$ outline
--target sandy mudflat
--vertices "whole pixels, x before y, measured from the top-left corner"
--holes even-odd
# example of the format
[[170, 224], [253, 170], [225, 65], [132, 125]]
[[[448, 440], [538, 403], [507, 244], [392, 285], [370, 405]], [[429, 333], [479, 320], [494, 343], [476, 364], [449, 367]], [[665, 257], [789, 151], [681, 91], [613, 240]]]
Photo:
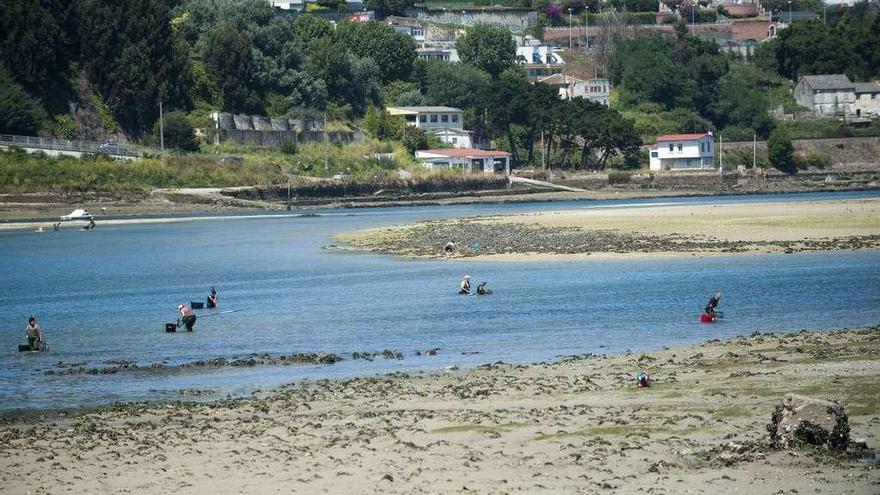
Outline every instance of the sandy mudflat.
[[[337, 239], [353, 248], [415, 257], [437, 257], [504, 260], [512, 261], [596, 257], [666, 256], [704, 254], [779, 252], [875, 248], [880, 247], [880, 201], [873, 199], [860, 200], [771, 202], [765, 203], [598, 208], [505, 216], [493, 216], [428, 222], [340, 235]], [[443, 254], [443, 246], [449, 241], [455, 241], [458, 247], [453, 255]]]
[[[850, 418], [851, 435], [876, 450], [880, 440], [880, 326], [868, 330], [780, 335], [762, 335], [641, 354], [561, 358], [558, 362], [525, 366], [493, 364], [466, 371], [300, 384], [253, 398], [200, 404], [128, 405], [69, 417], [37, 420], [10, 419], [0, 425], [0, 492], [5, 493], [579, 493], [880, 494], [879, 466], [810, 446], [786, 451], [770, 449], [765, 427], [776, 404], [787, 391], [842, 401]], [[635, 389], [631, 376], [642, 369], [655, 379], [651, 388]], [[456, 356], [439, 352], [438, 367], [456, 361]], [[693, 328], [710, 339], [714, 326], [707, 325]]]

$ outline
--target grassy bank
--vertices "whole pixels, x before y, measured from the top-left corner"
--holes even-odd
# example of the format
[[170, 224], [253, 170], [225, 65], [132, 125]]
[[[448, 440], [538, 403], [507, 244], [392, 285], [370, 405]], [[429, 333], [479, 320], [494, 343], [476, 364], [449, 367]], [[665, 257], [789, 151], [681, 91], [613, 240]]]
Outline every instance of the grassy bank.
[[49, 157], [42, 154], [28, 154], [20, 150], [0, 151], [0, 193], [60, 192], [64, 193], [97, 192], [111, 193], [148, 190], [154, 188], [179, 188], [224, 187], [275, 184], [286, 184], [289, 175], [327, 177], [344, 172], [351, 182], [379, 182], [398, 177], [398, 169], [408, 170], [411, 176], [427, 178], [432, 177], [411, 159], [402, 148], [380, 143], [367, 143], [344, 146], [317, 144], [304, 146], [289, 153], [253, 147], [221, 147], [216, 154], [171, 155], [165, 158], [145, 158], [133, 161], [114, 160], [104, 156], [93, 156], [81, 158], [61, 157]]

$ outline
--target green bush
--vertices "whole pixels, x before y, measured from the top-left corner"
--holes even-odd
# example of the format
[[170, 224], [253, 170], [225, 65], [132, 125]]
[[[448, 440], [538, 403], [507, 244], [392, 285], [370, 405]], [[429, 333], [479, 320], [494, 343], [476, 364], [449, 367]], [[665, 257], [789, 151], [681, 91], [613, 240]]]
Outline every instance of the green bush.
[[832, 160], [830, 156], [819, 152], [811, 152], [810, 154], [804, 157], [799, 156], [795, 158], [796, 163], [798, 168], [803, 169], [812, 168], [823, 169], [831, 167], [832, 163]]
[[796, 170], [796, 164], [794, 158], [794, 152], [790, 137], [784, 129], [776, 129], [771, 132], [767, 142], [768, 157], [771, 165], [781, 171], [788, 173], [794, 173]]
[[621, 171], [611, 171], [607, 173], [608, 177], [608, 181], [609, 185], [626, 184], [630, 183], [631, 179], [631, 172]]
[[291, 140], [286, 140], [281, 143], [280, 149], [281, 153], [288, 155], [293, 155], [297, 153], [297, 145], [295, 141]]
[[59, 114], [54, 117], [57, 126], [55, 133], [58, 137], [69, 140], [74, 138], [76, 134], [76, 121], [68, 114]]
[[[181, 111], [172, 111], [164, 114], [164, 142], [167, 147], [182, 151], [191, 152], [199, 151], [199, 145], [196, 139], [194, 128], [190, 123], [186, 113]], [[154, 125], [153, 131], [155, 142], [159, 143], [160, 124], [158, 120]]]

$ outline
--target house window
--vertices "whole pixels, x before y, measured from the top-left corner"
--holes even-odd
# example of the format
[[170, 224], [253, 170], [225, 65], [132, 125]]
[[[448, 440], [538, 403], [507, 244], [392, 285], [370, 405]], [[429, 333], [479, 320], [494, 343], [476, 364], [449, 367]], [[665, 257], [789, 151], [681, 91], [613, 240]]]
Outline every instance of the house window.
[[430, 122], [433, 123], [437, 123], [438, 121], [438, 117], [436, 114], [432, 114], [430, 117]]
[[422, 123], [426, 123], [427, 121], [427, 116], [425, 115], [419, 115], [419, 122]]
[[458, 142], [457, 137], [453, 137], [452, 140], [452, 144], [457, 144]]
[[683, 147], [681, 143], [678, 143], [677, 148], [678, 146], [678, 151], [681, 152], [682, 152]]
[[658, 156], [658, 152], [656, 151], [652, 151], [650, 155], [651, 155], [652, 158], [657, 158]]
[[451, 121], [454, 123], [456, 123], [459, 121], [459, 117], [458, 114], [453, 114], [451, 117]]
[[674, 152], [674, 144], [671, 143], [667, 146], [669, 146], [669, 151], [670, 153]]
[[449, 121], [449, 117], [447, 114], [443, 114], [441, 117], [441, 122], [446, 123]]

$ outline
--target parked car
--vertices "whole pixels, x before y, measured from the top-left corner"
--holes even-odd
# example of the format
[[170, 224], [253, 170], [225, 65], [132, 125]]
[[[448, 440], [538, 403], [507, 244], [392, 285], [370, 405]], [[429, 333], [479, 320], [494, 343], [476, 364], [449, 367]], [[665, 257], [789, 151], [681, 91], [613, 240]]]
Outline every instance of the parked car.
[[118, 143], [109, 142], [105, 142], [98, 146], [98, 152], [103, 153], [113, 155], [131, 156], [135, 154], [131, 151]]

